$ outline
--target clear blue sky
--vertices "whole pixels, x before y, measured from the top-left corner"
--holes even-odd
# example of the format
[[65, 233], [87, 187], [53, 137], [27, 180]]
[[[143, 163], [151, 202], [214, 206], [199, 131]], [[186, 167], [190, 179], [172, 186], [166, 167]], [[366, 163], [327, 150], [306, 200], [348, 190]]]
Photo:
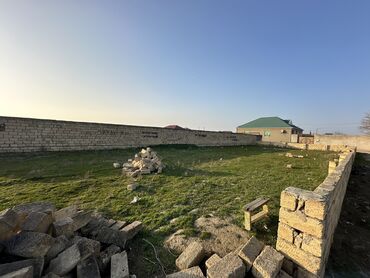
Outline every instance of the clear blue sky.
[[0, 115], [91, 121], [160, 126], [177, 124], [188, 127], [215, 130], [233, 130], [239, 125], [261, 116], [278, 116], [289, 119], [307, 131], [337, 131], [357, 133], [361, 117], [370, 110], [370, 0], [345, 1], [285, 0], [260, 1], [175, 0], [161, 1], [149, 0], [95, 1], [91, 0], [81, 1], [70, 0], [62, 1], [0, 0]]

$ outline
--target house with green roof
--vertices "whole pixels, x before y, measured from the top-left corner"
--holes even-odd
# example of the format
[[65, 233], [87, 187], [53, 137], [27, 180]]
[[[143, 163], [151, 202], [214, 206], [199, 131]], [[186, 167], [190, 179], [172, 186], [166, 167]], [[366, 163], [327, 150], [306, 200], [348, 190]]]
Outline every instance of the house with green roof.
[[262, 117], [244, 124], [237, 127], [237, 133], [243, 133], [256, 135], [260, 135], [262, 141], [271, 142], [297, 142], [299, 134], [303, 134], [303, 129], [300, 128], [294, 125], [291, 120], [284, 120], [278, 117]]

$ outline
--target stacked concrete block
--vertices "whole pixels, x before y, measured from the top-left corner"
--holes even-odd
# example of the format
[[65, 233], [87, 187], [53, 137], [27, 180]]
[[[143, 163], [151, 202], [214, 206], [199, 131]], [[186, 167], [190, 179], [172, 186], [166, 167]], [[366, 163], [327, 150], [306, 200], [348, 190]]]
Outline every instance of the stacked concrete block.
[[329, 150], [330, 146], [323, 144], [307, 144], [307, 150], [312, 150], [327, 151]]
[[307, 150], [309, 145], [310, 144], [294, 143], [286, 143], [286, 146], [290, 148], [297, 149]]
[[133, 159], [129, 159], [128, 162], [123, 164], [122, 170], [125, 175], [136, 178], [139, 175], [155, 173], [162, 173], [164, 166], [161, 160], [158, 156], [156, 152], [152, 151], [153, 150], [149, 147], [145, 149], [143, 149], [138, 153], [137, 153]]
[[53, 234], [57, 237], [63, 235], [69, 236], [73, 235], [74, 230], [73, 219], [69, 217], [66, 217], [66, 218], [56, 221], [52, 224]]
[[24, 216], [22, 216], [12, 209], [7, 209], [0, 212], [0, 241], [9, 239], [10, 238], [17, 233], [23, 220]]
[[223, 257], [213, 254], [206, 259], [203, 247], [200, 243], [196, 242], [191, 243], [176, 260], [176, 264], [180, 271], [166, 276], [173, 278], [194, 278], [206, 276], [208, 278], [242, 278], [251, 276], [261, 278], [274, 278], [276, 277], [287, 278], [291, 277], [285, 271], [281, 269], [285, 257], [271, 246], [266, 246], [254, 237], [251, 237], [246, 243]]
[[107, 268], [111, 261], [111, 257], [116, 254], [121, 252], [121, 248], [115, 245], [110, 245], [110, 246], [105, 249], [105, 250], [101, 252], [100, 256], [99, 265], [100, 270], [103, 271]]
[[241, 249], [239, 253], [238, 252], [239, 257], [243, 260], [246, 266], [247, 271], [249, 271], [253, 265], [254, 261], [260, 253], [264, 247], [264, 244], [258, 240], [253, 236], [249, 240]]
[[34, 267], [30, 266], [15, 271], [10, 273], [5, 274], [7, 275], [2, 276], [2, 278], [33, 278], [33, 268]]
[[43, 233], [47, 233], [50, 226], [52, 222], [52, 217], [50, 214], [39, 212], [31, 212], [26, 218], [22, 225], [21, 229], [24, 231], [30, 231]]
[[[136, 236], [136, 235], [142, 228], [142, 223], [139, 221], [134, 221], [134, 222], [120, 229], [122, 232], [126, 233], [127, 239], [129, 240]], [[116, 227], [115, 225], [114, 227]], [[113, 228], [112, 226], [111, 228]]]
[[53, 244], [54, 240], [50, 235], [43, 233], [22, 231], [17, 234], [10, 239], [3, 243], [6, 248], [6, 252], [9, 254], [26, 258], [32, 258], [41, 257], [45, 256], [48, 251]]
[[215, 264], [207, 270], [207, 277], [210, 278], [244, 278], [244, 277], [246, 273], [246, 267], [242, 260], [235, 254], [233, 253], [229, 253], [224, 257], [216, 264]]
[[71, 217], [73, 221], [73, 231], [75, 232], [88, 224], [91, 220], [91, 216], [89, 212], [79, 211], [77, 213], [72, 216]]
[[284, 256], [280, 253], [270, 246], [266, 246], [254, 261], [252, 269], [252, 274], [257, 278], [272, 278], [276, 277], [279, 273], [282, 265], [283, 264]]
[[188, 269], [183, 270], [172, 274], [166, 275], [166, 278], [205, 278], [205, 277], [202, 271], [199, 266], [195, 266]]
[[78, 244], [75, 244], [65, 250], [52, 260], [51, 261], [47, 270], [46, 269], [46, 273], [53, 273], [57, 275], [62, 276], [67, 274], [74, 269], [81, 260], [81, 254], [80, 250], [77, 245]]
[[329, 161], [328, 172], [329, 176], [332, 172], [334, 172], [338, 164], [336, 161]]
[[45, 256], [45, 260], [46, 262], [50, 262], [50, 260], [55, 258], [56, 256], [67, 248], [71, 246], [71, 242], [70, 241], [66, 236], [63, 235], [56, 238], [54, 238], [54, 242], [53, 243], [48, 251]]
[[126, 222], [106, 218], [99, 214], [80, 211], [77, 207], [73, 206], [57, 210], [52, 204], [45, 202], [32, 203], [19, 205], [13, 208], [5, 210], [0, 213], [0, 227], [1, 231], [0, 248], [1, 258], [9, 263], [0, 264], [0, 277], [20, 277], [24, 278], [33, 277], [73, 277], [76, 273], [78, 278], [99, 278], [102, 273], [105, 278], [110, 273], [113, 277], [129, 277], [127, 254], [125, 250], [126, 241], [132, 239], [142, 228], [142, 222], [136, 221], [126, 226]]
[[129, 276], [128, 259], [126, 251], [121, 252], [123, 253], [118, 253], [112, 256], [111, 259], [111, 278], [128, 278]]
[[205, 251], [202, 245], [203, 244], [201, 244], [197, 242], [192, 242], [194, 243], [189, 244], [182, 254], [177, 258], [176, 262], [176, 266], [181, 270], [187, 269], [191, 267], [196, 266], [202, 261], [205, 256]]
[[[273, 146], [281, 148], [286, 148], [304, 150], [315, 150], [324, 151], [345, 152], [352, 152], [356, 151], [356, 149], [355, 145], [351, 146], [340, 144], [335, 145], [333, 144], [327, 145], [329, 144], [324, 144], [316, 143], [312, 144], [300, 143], [292, 143], [270, 142], [257, 142], [258, 145], [262, 145]], [[361, 144], [365, 146], [365, 149], [370, 149], [370, 141], [368, 137], [369, 136], [364, 136], [364, 138], [366, 142], [361, 142], [363, 143]]]
[[217, 254], [213, 254], [211, 257], [206, 260], [205, 265], [207, 269], [208, 269], [219, 262], [221, 259]]
[[75, 235], [70, 241], [71, 244], [76, 244], [80, 251], [81, 256], [83, 259], [91, 255], [98, 256], [99, 256], [101, 248], [101, 244], [99, 241], [84, 237], [79, 236]]
[[[112, 229], [117, 230], [121, 230], [125, 225], [126, 227], [127, 223], [126, 221], [121, 221], [119, 220], [111, 226], [109, 227]], [[134, 226], [137, 227], [137, 225]]]
[[33, 277], [41, 277], [42, 273], [45, 263], [43, 258], [42, 257], [38, 257], [38, 258], [22, 260], [17, 261], [3, 264], [0, 264], [0, 276], [2, 277], [7, 274], [11, 273], [24, 268], [31, 267], [33, 268]]
[[123, 248], [125, 247], [127, 239], [127, 237], [126, 233], [122, 232], [123, 231], [116, 230], [106, 226], [102, 226], [104, 227], [100, 227], [95, 238], [93, 235], [92, 237], [101, 242], [107, 244], [113, 244]]
[[[356, 144], [350, 145], [352, 146], [341, 144], [332, 144], [332, 142], [329, 146], [329, 150], [331, 151], [338, 152], [355, 152], [357, 148], [356, 147], [357, 144], [354, 142]], [[368, 142], [365, 143], [363, 142], [365, 146]], [[364, 138], [366, 138], [365, 136]]]
[[91, 255], [90, 256], [80, 261], [77, 265], [77, 277], [80, 278], [99, 278], [101, 277], [99, 267], [95, 256]]
[[55, 211], [53, 213], [53, 217], [55, 221], [59, 221], [64, 219], [68, 217], [70, 218], [76, 215], [78, 212], [79, 211], [77, 206], [76, 205], [72, 205]]
[[290, 187], [286, 189], [281, 193], [279, 218], [278, 235], [276, 248], [288, 258], [297, 265], [312, 275], [320, 277], [324, 276], [325, 267], [333, 237], [334, 232], [340, 215], [342, 203], [344, 198], [355, 154], [352, 152], [346, 152], [342, 161], [335, 167], [324, 181], [313, 191], [309, 191]]

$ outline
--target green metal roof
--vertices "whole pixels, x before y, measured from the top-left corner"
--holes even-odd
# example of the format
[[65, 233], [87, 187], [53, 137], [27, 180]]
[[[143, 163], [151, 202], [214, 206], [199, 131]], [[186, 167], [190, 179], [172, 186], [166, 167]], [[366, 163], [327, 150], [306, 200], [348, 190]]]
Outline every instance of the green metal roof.
[[247, 123], [237, 127], [240, 128], [293, 128], [302, 129], [292, 124], [291, 124], [289, 120], [284, 120], [278, 117], [262, 117]]

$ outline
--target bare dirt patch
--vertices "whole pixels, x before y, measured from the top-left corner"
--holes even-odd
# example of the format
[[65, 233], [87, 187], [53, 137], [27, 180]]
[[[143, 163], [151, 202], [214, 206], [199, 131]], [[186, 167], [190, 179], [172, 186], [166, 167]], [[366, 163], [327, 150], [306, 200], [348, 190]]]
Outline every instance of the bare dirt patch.
[[184, 235], [182, 230], [180, 230], [171, 235], [165, 242], [165, 246], [169, 249], [177, 253], [180, 253], [193, 241], [202, 242], [208, 256], [210, 256], [215, 253], [222, 257], [236, 249], [247, 242], [250, 237], [249, 233], [238, 226], [232, 224], [228, 221], [215, 217], [200, 217], [195, 222], [195, 226], [201, 235], [198, 237], [187, 237]]

